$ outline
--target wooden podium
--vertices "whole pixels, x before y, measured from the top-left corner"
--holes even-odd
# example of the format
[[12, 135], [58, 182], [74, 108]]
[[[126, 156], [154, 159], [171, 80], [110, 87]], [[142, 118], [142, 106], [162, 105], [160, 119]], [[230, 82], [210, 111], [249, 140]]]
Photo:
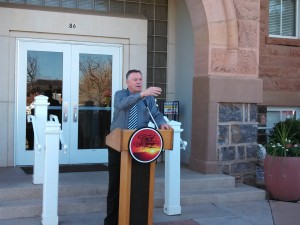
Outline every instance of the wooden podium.
[[[108, 135], [106, 137], [106, 143], [108, 146], [121, 153], [120, 178], [119, 214], [119, 225], [153, 225], [153, 212], [154, 194], [155, 172], [156, 161], [147, 164], [141, 163], [134, 160], [129, 153], [128, 144], [131, 137], [135, 130], [121, 129], [117, 128]], [[169, 130], [158, 130], [162, 137], [164, 146], [163, 147], [164, 150], [173, 150], [173, 139], [174, 129]], [[148, 196], [144, 196], [144, 192], [141, 194], [137, 193], [145, 190], [141, 188], [134, 190], [132, 184], [140, 184], [145, 182], [143, 188], [147, 189]], [[135, 174], [132, 180], [132, 173]], [[143, 167], [148, 167], [145, 171]], [[134, 195], [138, 195], [135, 199]], [[136, 208], [132, 208], [134, 204]]]

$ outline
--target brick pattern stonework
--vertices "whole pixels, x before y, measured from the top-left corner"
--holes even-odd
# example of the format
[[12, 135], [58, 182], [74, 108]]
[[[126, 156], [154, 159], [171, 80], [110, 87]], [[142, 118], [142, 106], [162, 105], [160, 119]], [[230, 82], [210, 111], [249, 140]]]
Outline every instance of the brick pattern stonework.
[[[239, 76], [256, 75], [258, 72], [258, 53], [257, 49], [259, 40], [259, 0], [232, 0], [236, 14], [234, 19], [237, 21], [228, 21], [228, 25], [226, 22], [226, 28], [229, 33], [234, 34], [238, 37], [237, 42], [231, 41], [227, 47], [218, 45], [212, 45], [211, 50], [211, 72], [215, 74], [223, 75], [227, 74]], [[238, 26], [234, 29], [235, 25]]]
[[219, 103], [218, 124], [218, 134], [217, 147], [218, 159], [221, 170], [223, 173], [234, 176], [238, 182], [254, 185], [255, 183], [256, 158], [257, 142], [257, 104], [233, 103]]
[[[260, 5], [261, 18], [260, 29], [260, 54], [259, 73], [259, 77], [263, 79], [264, 85], [264, 91], [280, 93], [291, 92], [298, 94], [300, 90], [300, 40], [292, 38], [275, 38], [269, 37], [268, 32], [268, 12], [269, 8], [268, 6], [269, 0], [261, 0]], [[286, 105], [285, 101], [280, 102], [275, 98], [272, 103], [280, 105]], [[293, 104], [300, 104], [297, 102]]]

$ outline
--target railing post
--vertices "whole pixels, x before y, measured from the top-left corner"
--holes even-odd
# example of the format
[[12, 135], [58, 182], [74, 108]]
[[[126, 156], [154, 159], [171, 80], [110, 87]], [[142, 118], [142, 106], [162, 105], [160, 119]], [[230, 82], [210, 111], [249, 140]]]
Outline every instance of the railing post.
[[44, 149], [45, 135], [44, 133], [45, 125], [47, 121], [48, 105], [49, 105], [48, 101], [48, 97], [41, 95], [34, 97], [35, 100], [34, 103], [35, 127], [37, 129], [33, 131], [37, 133], [37, 135], [39, 142], [40, 147], [41, 145], [41, 150], [38, 150], [36, 143], [34, 145], [34, 156], [33, 175], [33, 183], [36, 184], [42, 184], [44, 179], [44, 174], [45, 154]]
[[165, 151], [165, 194], [164, 213], [168, 215], [176, 215], [181, 214], [180, 195], [180, 157], [181, 141], [180, 134], [183, 130], [180, 127], [181, 123], [176, 121], [169, 121], [169, 125], [171, 125], [174, 130], [173, 150], [169, 151]]
[[48, 121], [45, 126], [45, 175], [43, 187], [43, 201], [42, 224], [45, 225], [58, 225], [58, 185], [59, 163], [59, 143], [61, 131], [59, 122]]

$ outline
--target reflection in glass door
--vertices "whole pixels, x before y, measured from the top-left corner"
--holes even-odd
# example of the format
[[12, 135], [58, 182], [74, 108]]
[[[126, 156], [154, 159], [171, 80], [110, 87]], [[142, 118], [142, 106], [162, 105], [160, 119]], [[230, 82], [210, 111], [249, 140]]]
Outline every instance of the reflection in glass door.
[[105, 137], [109, 132], [111, 117], [111, 93], [112, 71], [112, 55], [83, 54], [79, 54], [79, 83], [78, 118], [78, 149], [82, 150], [87, 149], [94, 149], [105, 148]]
[[[64, 89], [69, 90], [70, 95], [69, 99], [70, 111], [70, 139], [77, 140], [69, 143], [72, 150], [70, 157], [70, 162], [74, 163], [99, 162], [99, 158], [105, 158], [107, 163], [107, 150], [105, 144], [105, 137], [109, 132], [111, 117], [111, 99], [112, 93], [121, 88], [122, 79], [121, 66], [121, 47], [110, 45], [72, 45], [72, 66], [69, 87], [66, 83]], [[66, 102], [63, 97], [63, 104]]]
[[[22, 40], [18, 42], [17, 98], [16, 133], [16, 165], [28, 165], [33, 164], [33, 148], [34, 142], [32, 124], [26, 123], [26, 115], [30, 114], [34, 114], [34, 107], [32, 103], [35, 96], [41, 94], [48, 96], [49, 100], [48, 115], [52, 114], [57, 115], [62, 126], [65, 142], [68, 146], [68, 151], [66, 155], [60, 150], [60, 164], [89, 163], [102, 163], [107, 162], [107, 150], [105, 144], [105, 137], [109, 132], [111, 117], [111, 95], [117, 90], [121, 88], [121, 46], [83, 44], [58, 42], [59, 43], [39, 42]], [[24, 93], [27, 93], [25, 100]]]
[[[32, 51], [27, 51], [27, 66], [26, 105], [26, 115], [34, 115], [34, 97], [40, 95], [44, 95], [48, 97], [49, 106], [48, 109], [48, 115], [56, 115], [61, 123], [61, 109], [62, 111], [61, 102], [62, 91], [63, 73], [63, 52]], [[26, 151], [32, 151], [34, 147], [34, 140], [33, 129], [32, 124], [26, 121]]]

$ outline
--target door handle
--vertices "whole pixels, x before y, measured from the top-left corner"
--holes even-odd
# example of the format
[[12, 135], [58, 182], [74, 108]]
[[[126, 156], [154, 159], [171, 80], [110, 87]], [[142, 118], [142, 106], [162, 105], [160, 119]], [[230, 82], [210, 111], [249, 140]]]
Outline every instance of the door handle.
[[63, 102], [63, 122], [67, 122], [68, 120], [68, 102]]
[[77, 103], [74, 103], [73, 108], [73, 122], [77, 122], [78, 120], [78, 107]]
[[67, 113], [64, 113], [64, 122], [67, 122], [68, 118]]

